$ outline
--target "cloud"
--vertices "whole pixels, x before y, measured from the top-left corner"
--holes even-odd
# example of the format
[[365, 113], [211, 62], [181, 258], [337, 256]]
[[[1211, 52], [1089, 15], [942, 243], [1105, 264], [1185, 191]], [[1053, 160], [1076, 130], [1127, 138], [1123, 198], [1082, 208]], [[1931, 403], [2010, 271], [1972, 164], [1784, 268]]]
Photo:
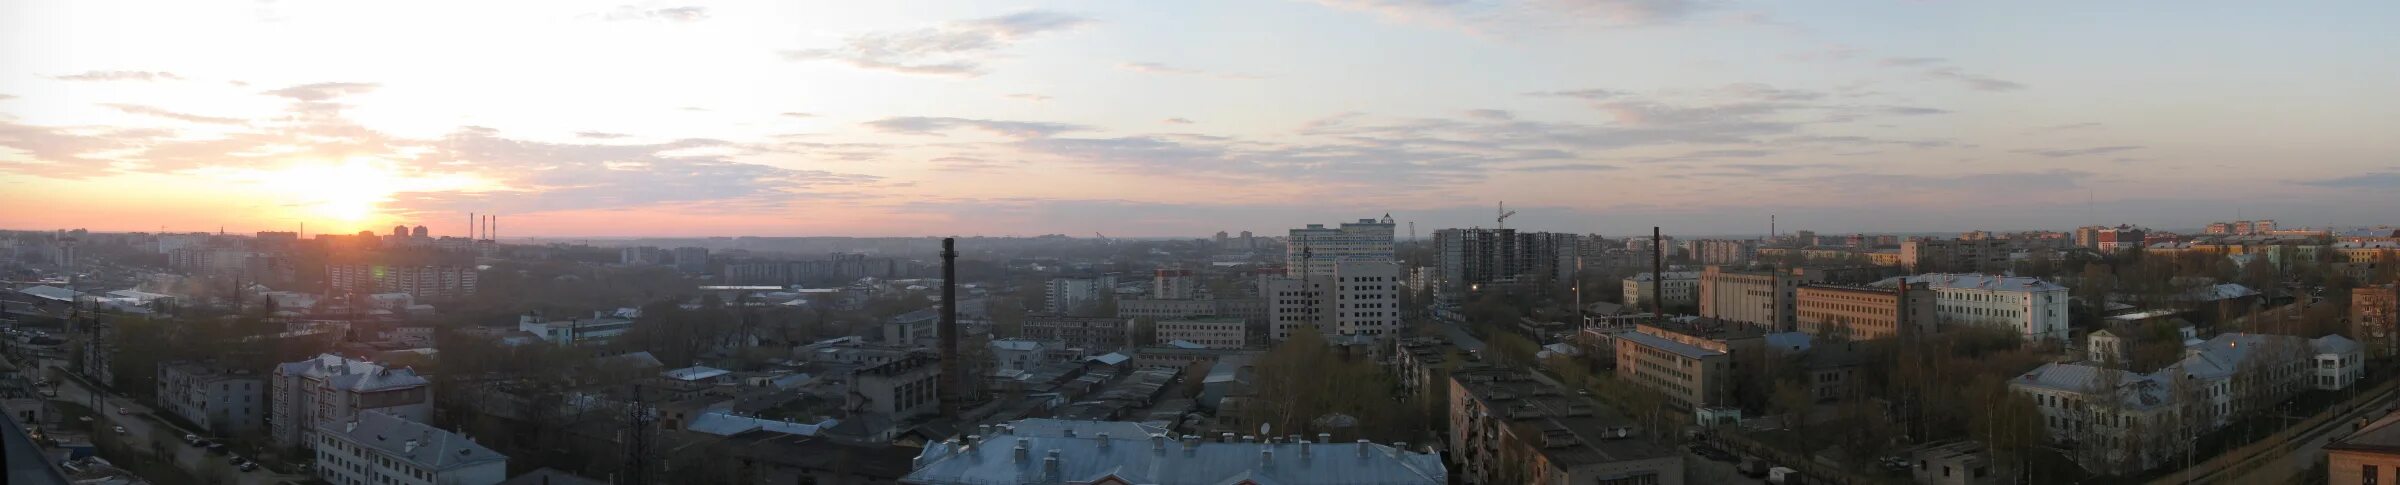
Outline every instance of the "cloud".
[[1155, 74], [1192, 75], [1202, 74], [1203, 71], [1175, 67], [1155, 62], [1125, 62], [1118, 64], [1117, 68], [1137, 72]]
[[1511, 120], [1515, 119], [1514, 115], [1509, 111], [1496, 109], [1473, 109], [1466, 112], [1468, 116], [1478, 119], [1501, 121]]
[[1677, 23], [1712, 7], [1714, 2], [1702, 0], [1532, 0], [1520, 2], [1494, 2], [1459, 0], [1316, 0], [1320, 4], [1344, 10], [1367, 12], [1392, 22], [1454, 28], [1476, 33], [1507, 34], [1528, 29], [1560, 29], [1587, 28], [1594, 25], [1614, 27], [1634, 27]]
[[1523, 94], [1529, 96], [1552, 97], [1567, 97], [1588, 100], [1600, 100], [1615, 97], [1621, 93], [1603, 89], [1582, 89], [1580, 90], [1552, 91], [1529, 92]]
[[1013, 93], [1005, 96], [1010, 98], [1026, 100], [1036, 102], [1042, 102], [1054, 99], [1052, 96], [1030, 93]]
[[2023, 195], [2078, 188], [2083, 180], [2092, 177], [2092, 173], [2072, 170], [2051, 170], [2038, 172], [2009, 172], [1985, 173], [1951, 176], [1868, 173], [1841, 174], [1804, 179], [1799, 183], [1812, 187], [1884, 187], [1901, 191], [1960, 191], [1976, 194], [1994, 194]]
[[2355, 175], [2322, 179], [2299, 181], [2297, 184], [2316, 187], [2348, 189], [2367, 189], [2400, 190], [2400, 172], [2376, 172]]
[[142, 81], [183, 80], [184, 78], [171, 72], [155, 71], [89, 71], [70, 75], [54, 76], [55, 79], [71, 81]]
[[648, 9], [628, 5], [619, 7], [603, 15], [603, 19], [611, 21], [654, 20], [683, 23], [705, 20], [710, 17], [706, 7], [696, 6], [685, 6], [656, 9]]
[[5, 94], [0, 94], [0, 100], [4, 100], [17, 99], [18, 97], [13, 95]]
[[706, 112], [710, 111], [708, 108], [695, 106], [685, 106], [677, 108], [682, 111], [693, 112]]
[[1179, 117], [1172, 117], [1162, 120], [1163, 123], [1174, 124], [1190, 124], [1194, 123], [1192, 120]]
[[2072, 123], [2039, 127], [2029, 131], [2066, 131], [2099, 128], [2105, 126], [2102, 122], [2080, 122], [2078, 123]]
[[1726, 164], [1714, 165], [1710, 167], [1736, 170], [1753, 174], [1779, 174], [1792, 171], [1835, 168], [1841, 165], [1825, 164], [1798, 163], [1778, 164], [1760, 164], [1738, 163], [1736, 164]]
[[576, 132], [575, 135], [580, 138], [603, 139], [612, 139], [625, 138], [631, 136], [626, 134], [618, 133], [587, 131]]
[[245, 121], [237, 118], [215, 117], [174, 112], [155, 107], [140, 105], [110, 103], [102, 105], [130, 114], [153, 116], [195, 123], [236, 125], [245, 123]]
[[811, 118], [817, 116], [815, 114], [803, 112], [781, 112], [778, 116], [792, 118]]
[[948, 156], [936, 158], [931, 160], [939, 170], [954, 172], [991, 172], [1020, 166], [1023, 162], [1015, 161], [998, 161], [981, 158], [960, 156]]
[[1921, 74], [1929, 78], [1959, 83], [1976, 90], [1995, 92], [2013, 91], [2025, 88], [2023, 84], [1978, 74], [1968, 73], [1957, 67], [1949, 65], [1949, 59], [1926, 57], [1890, 57], [1879, 61], [1882, 66], [1905, 68], [1921, 68]]
[[1515, 172], [1543, 173], [1560, 172], [1583, 172], [1620, 170], [1621, 167], [1610, 165], [1594, 163], [1571, 163], [1569, 164], [1556, 164], [1525, 166], [1504, 168], [1504, 170]]
[[2117, 145], [2119, 146], [2103, 146], [2080, 148], [2030, 149], [2018, 150], [2014, 153], [2021, 153], [2038, 155], [2046, 157], [2057, 158], [2107, 154], [2146, 148], [2141, 146]]
[[1921, 115], [1944, 114], [1952, 113], [1951, 111], [1937, 108], [1898, 106], [1881, 107], [1882, 112], [1898, 115]]
[[262, 94], [289, 98], [304, 102], [317, 102], [330, 100], [339, 97], [370, 92], [378, 88], [379, 84], [369, 83], [339, 82], [328, 82], [301, 85], [267, 91]]
[[974, 119], [945, 117], [893, 117], [866, 123], [871, 127], [884, 132], [904, 134], [942, 136], [940, 132], [961, 128], [974, 128], [1006, 136], [1021, 138], [1043, 138], [1067, 132], [1090, 130], [1090, 128], [1078, 125], [1059, 123]]
[[1089, 23], [1089, 19], [1068, 14], [1036, 10], [1003, 16], [952, 22], [938, 26], [904, 31], [867, 33], [849, 37], [833, 48], [787, 50], [782, 53], [786, 59], [796, 61], [830, 60], [845, 63], [858, 68], [912, 74], [974, 77], [983, 74], [986, 56], [1039, 33], [1068, 30]]

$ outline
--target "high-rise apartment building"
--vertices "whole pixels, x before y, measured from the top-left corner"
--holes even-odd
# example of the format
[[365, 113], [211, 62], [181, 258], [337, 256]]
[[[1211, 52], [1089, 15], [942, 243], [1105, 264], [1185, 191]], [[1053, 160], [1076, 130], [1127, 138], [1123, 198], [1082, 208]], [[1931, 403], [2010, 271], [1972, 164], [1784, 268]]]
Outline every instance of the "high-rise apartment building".
[[1685, 241], [1688, 247], [1687, 252], [1700, 264], [1727, 265], [1744, 263], [1755, 259], [1757, 249], [1753, 241], [1714, 239]]
[[1303, 228], [1291, 229], [1287, 243], [1287, 277], [1331, 275], [1336, 264], [1346, 262], [1377, 262], [1386, 263], [1394, 261], [1393, 241], [1394, 223], [1388, 214], [1382, 219], [1361, 219], [1354, 223], [1343, 223], [1337, 228], [1328, 228], [1321, 224], [1310, 224]]
[[326, 265], [330, 290], [339, 293], [371, 294], [376, 293], [407, 293], [419, 300], [429, 300], [466, 297], [475, 294], [478, 274], [474, 267], [463, 265], [386, 265], [362, 263], [336, 263]]
[[1565, 282], [1573, 277], [1579, 245], [1579, 235], [1566, 233], [1520, 232], [1510, 229], [1478, 229], [1444, 229], [1436, 231], [1434, 236], [1439, 265], [1440, 291], [1453, 297], [1462, 296], [1482, 287], [1523, 283], [1542, 278]]
[[1196, 294], [1196, 288], [1197, 280], [1191, 270], [1179, 268], [1158, 268], [1154, 273], [1152, 288], [1152, 298], [1163, 300], [1177, 300], [1192, 299]]
[[1063, 315], [1080, 313], [1099, 304], [1105, 298], [1113, 298], [1116, 284], [1116, 277], [1112, 275], [1084, 278], [1054, 278], [1049, 281], [1044, 292], [1045, 301], [1044, 312]]
[[709, 249], [701, 247], [679, 247], [672, 250], [672, 265], [678, 272], [686, 274], [701, 274], [709, 272]]
[[1332, 265], [1328, 275], [1300, 277], [1263, 277], [1259, 284], [1260, 297], [1266, 301], [1270, 337], [1279, 343], [1297, 332], [1314, 330], [1328, 336], [1364, 335], [1379, 338], [1395, 336], [1401, 331], [1401, 316], [1398, 298], [1402, 280], [1398, 264], [1386, 262], [1347, 262]]

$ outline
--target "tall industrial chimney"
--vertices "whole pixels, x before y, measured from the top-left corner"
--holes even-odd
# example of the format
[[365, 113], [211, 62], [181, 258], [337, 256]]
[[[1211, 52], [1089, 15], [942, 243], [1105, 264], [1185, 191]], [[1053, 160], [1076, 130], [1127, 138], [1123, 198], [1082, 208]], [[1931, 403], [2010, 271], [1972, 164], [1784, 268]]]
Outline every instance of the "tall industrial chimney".
[[1662, 304], [1665, 278], [1663, 267], [1663, 250], [1664, 246], [1659, 226], [1653, 226], [1653, 293], [1650, 299], [1653, 318], [1653, 322], [1661, 321], [1664, 317]]
[[470, 225], [468, 228], [468, 239], [471, 241], [479, 239], [479, 216], [472, 212], [470, 212]]
[[957, 327], [957, 315], [958, 307], [955, 238], [943, 238], [941, 251], [943, 284], [942, 289], [942, 307], [937, 333], [940, 346], [939, 350], [941, 377], [938, 386], [940, 402], [944, 416], [957, 416], [965, 399], [962, 394], [964, 378], [961, 374], [958, 351], [959, 341], [959, 331]]

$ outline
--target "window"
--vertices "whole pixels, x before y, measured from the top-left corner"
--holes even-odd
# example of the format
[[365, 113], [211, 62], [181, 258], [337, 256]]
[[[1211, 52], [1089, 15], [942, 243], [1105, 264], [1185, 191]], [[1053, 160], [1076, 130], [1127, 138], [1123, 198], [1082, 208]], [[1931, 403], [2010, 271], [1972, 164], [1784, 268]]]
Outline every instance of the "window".
[[2362, 478], [2360, 483], [2364, 485], [2378, 485], [2380, 482], [2380, 478], [2378, 466], [2374, 465], [2362, 465]]

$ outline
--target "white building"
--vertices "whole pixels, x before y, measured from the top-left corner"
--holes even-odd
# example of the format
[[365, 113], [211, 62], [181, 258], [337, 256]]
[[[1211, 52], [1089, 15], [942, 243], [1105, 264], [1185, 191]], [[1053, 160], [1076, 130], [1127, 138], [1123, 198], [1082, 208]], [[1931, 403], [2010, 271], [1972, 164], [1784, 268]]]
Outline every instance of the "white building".
[[[1911, 283], [1926, 283], [1935, 290], [1938, 322], [1941, 328], [1953, 328], [1959, 325], [1998, 325], [2016, 330], [2030, 342], [2064, 342], [2068, 337], [2068, 288], [2036, 278], [1999, 276], [1976, 274], [1927, 274], [1905, 277]], [[1900, 277], [1877, 282], [1874, 286], [1887, 288], [1896, 285]]]
[[1236, 317], [1202, 317], [1156, 321], [1156, 339], [1153, 345], [1165, 345], [1170, 342], [1183, 341], [1214, 349], [1241, 349], [1247, 346], [1248, 327], [1244, 319]]
[[1626, 307], [1641, 311], [1650, 307], [1653, 298], [1658, 298], [1664, 306], [1688, 306], [1697, 304], [1700, 291], [1701, 272], [1669, 272], [1665, 273], [1663, 278], [1659, 278], [1653, 273], [1645, 272], [1623, 279], [1623, 302]]
[[320, 426], [343, 423], [361, 412], [378, 411], [417, 421], [430, 420], [433, 400], [431, 382], [408, 368], [390, 369], [372, 362], [350, 359], [333, 354], [322, 354], [308, 360], [282, 364], [275, 369], [271, 385], [270, 431], [278, 444], [285, 446], [312, 446], [319, 441], [314, 435]]
[[2312, 365], [2314, 372], [2314, 388], [2320, 390], [2339, 390], [2348, 388], [2356, 383], [2363, 374], [2363, 347], [2356, 342], [2338, 335], [2328, 335], [2309, 341], [2314, 354]]
[[2313, 340], [2293, 336], [2229, 333], [2187, 346], [2183, 360], [2147, 375], [2081, 363], [2049, 363], [2010, 381], [2011, 390], [2032, 398], [2045, 420], [2044, 426], [2053, 441], [2078, 443], [2078, 461], [2090, 469], [2119, 473], [2151, 469], [2202, 434], [2231, 424], [2244, 415], [2274, 411], [2249, 408], [2280, 403], [2307, 389], [2340, 390], [2355, 382], [2356, 373], [2342, 377], [2344, 359], [2354, 364], [2362, 359], [2355, 343], [2334, 335]]
[[595, 311], [590, 319], [572, 318], [561, 320], [552, 320], [538, 310], [520, 316], [519, 330], [533, 334], [552, 344], [566, 346], [603, 344], [632, 329], [635, 320], [626, 316], [626, 312]]
[[1354, 223], [1343, 223], [1337, 228], [1328, 228], [1321, 224], [1310, 224], [1303, 228], [1290, 229], [1287, 243], [1286, 276], [1328, 276], [1333, 273], [1337, 264], [1347, 262], [1365, 262], [1388, 263], [1394, 261], [1394, 223], [1388, 214], [1382, 219], [1361, 219]]
[[1292, 332], [1313, 328], [1328, 336], [1360, 335], [1380, 338], [1398, 335], [1402, 329], [1398, 298], [1401, 279], [1398, 265], [1393, 263], [1350, 262], [1332, 265], [1328, 275], [1301, 278], [1289, 277], [1262, 277], [1259, 287], [1263, 299], [1267, 300], [1270, 337], [1277, 342], [1288, 339]]
[[315, 434], [316, 471], [318, 478], [336, 485], [485, 485], [501, 483], [507, 479], [506, 456], [477, 444], [467, 438], [423, 423], [381, 412], [363, 412], [342, 422], [322, 425]]
[[263, 427], [268, 408], [265, 396], [268, 386], [266, 380], [255, 372], [247, 370], [228, 370], [209, 365], [184, 362], [159, 363], [157, 371], [156, 394], [159, 407], [185, 419], [211, 433], [223, 435], [253, 431]]
[[1101, 276], [1089, 278], [1054, 278], [1049, 281], [1045, 289], [1045, 312], [1056, 315], [1069, 314], [1099, 303], [1101, 299], [1113, 296], [1117, 282], [1115, 276]]

